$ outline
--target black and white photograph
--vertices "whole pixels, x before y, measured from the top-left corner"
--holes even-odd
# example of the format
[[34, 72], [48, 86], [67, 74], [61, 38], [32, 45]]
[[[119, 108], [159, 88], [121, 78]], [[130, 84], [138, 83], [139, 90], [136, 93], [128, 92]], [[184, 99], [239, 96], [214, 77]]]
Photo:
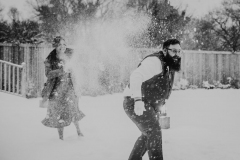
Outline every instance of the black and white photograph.
[[204, 160], [240, 160], [240, 25], [240, 0], [0, 0], [0, 160]]

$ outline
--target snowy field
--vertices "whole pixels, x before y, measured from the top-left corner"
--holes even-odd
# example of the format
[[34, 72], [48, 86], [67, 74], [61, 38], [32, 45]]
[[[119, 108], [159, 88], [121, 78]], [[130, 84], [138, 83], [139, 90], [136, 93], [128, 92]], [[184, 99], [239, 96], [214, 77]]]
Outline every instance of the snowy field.
[[[127, 160], [131, 150], [136, 140], [140, 133], [136, 127], [125, 114], [122, 106], [123, 94], [118, 94], [95, 97], [82, 97], [80, 103], [80, 108], [87, 116], [79, 123], [85, 137], [78, 137], [73, 123], [64, 129], [64, 142], [58, 139], [57, 129], [47, 128], [41, 124], [41, 120], [45, 117], [46, 109], [38, 108], [39, 99], [27, 99], [0, 92], [0, 160]], [[227, 90], [206, 90], [200, 89], [196, 90], [173, 91], [167, 106], [169, 115], [171, 119], [171, 127], [167, 130], [162, 130], [163, 134], [163, 152], [165, 160], [240, 160], [240, 90], [229, 89]], [[143, 159], [148, 160], [147, 153]]]

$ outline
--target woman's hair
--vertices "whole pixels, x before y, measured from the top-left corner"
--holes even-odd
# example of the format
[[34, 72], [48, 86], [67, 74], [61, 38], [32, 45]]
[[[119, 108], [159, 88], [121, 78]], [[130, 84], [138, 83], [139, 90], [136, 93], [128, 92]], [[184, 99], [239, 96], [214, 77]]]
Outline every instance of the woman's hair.
[[65, 40], [63, 37], [59, 36], [58, 36], [54, 38], [52, 44], [52, 45], [54, 48], [58, 47], [59, 44], [61, 40], [62, 40], [66, 41]]
[[50, 52], [51, 53], [47, 56], [46, 60], [47, 60], [51, 63], [52, 63], [57, 60], [56, 51], [56, 49], [54, 49], [54, 50]]
[[169, 39], [163, 43], [163, 49], [166, 49], [171, 45], [179, 44], [180, 46], [180, 42], [176, 39]]
[[[65, 40], [63, 37], [59, 36], [55, 37], [53, 40], [52, 45], [55, 49], [51, 51], [49, 55], [48, 55], [46, 59], [52, 63], [58, 59], [57, 57], [56, 48], [60, 43], [61, 39], [62, 40], [66, 41]], [[65, 54], [69, 57], [71, 57], [73, 52], [73, 49], [67, 48], [66, 49]]]

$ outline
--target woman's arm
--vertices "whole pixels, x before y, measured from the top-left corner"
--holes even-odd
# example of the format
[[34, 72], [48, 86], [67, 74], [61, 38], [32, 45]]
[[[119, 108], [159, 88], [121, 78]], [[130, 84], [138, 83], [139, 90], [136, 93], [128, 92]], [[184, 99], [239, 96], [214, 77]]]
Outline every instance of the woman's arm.
[[45, 66], [45, 74], [48, 79], [51, 79], [64, 75], [64, 72], [62, 68], [60, 69], [52, 70], [51, 65], [49, 61], [46, 61], [44, 62]]

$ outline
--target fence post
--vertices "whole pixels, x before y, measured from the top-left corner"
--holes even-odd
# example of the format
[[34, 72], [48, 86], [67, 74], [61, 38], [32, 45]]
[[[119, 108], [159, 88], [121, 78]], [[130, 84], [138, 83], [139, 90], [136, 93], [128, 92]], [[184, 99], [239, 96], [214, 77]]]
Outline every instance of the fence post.
[[22, 77], [21, 82], [21, 93], [23, 97], [26, 97], [26, 92], [27, 88], [25, 87], [27, 87], [26, 83], [27, 85], [26, 76], [26, 63], [23, 62], [22, 65], [22, 74], [21, 79]]

